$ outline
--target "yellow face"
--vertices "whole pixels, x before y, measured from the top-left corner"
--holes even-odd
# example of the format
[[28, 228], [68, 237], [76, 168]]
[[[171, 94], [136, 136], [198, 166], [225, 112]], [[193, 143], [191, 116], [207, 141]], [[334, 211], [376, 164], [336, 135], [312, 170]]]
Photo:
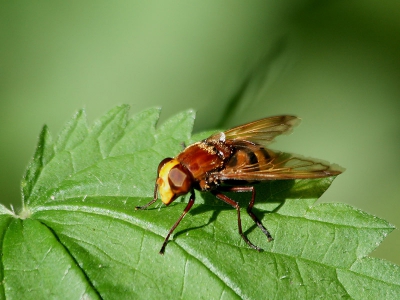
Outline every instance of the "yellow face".
[[171, 203], [171, 202], [176, 199], [174, 198], [175, 194], [173, 192], [169, 183], [168, 177], [171, 169], [180, 163], [177, 160], [173, 159], [163, 165], [159, 172], [159, 176], [157, 180], [159, 195], [160, 193], [161, 200], [163, 203], [167, 205]]
[[161, 166], [156, 183], [157, 183], [160, 196], [161, 200], [164, 204], [168, 205], [172, 202], [178, 197], [187, 193], [188, 193], [191, 188], [192, 179], [186, 168], [181, 165], [180, 162], [175, 159], [172, 159], [167, 162]]

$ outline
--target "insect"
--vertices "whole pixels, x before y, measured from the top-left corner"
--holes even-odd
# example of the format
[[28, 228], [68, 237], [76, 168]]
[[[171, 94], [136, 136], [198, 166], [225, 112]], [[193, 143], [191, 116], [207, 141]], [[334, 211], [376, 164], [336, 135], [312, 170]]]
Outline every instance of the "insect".
[[209, 192], [219, 199], [237, 209], [238, 230], [241, 237], [253, 249], [260, 251], [263, 250], [252, 243], [244, 234], [242, 229], [239, 204], [222, 192], [251, 192], [251, 198], [247, 208], [247, 212], [257, 225], [267, 237], [268, 241], [272, 241], [272, 236], [252, 210], [256, 196], [254, 184], [258, 182], [269, 180], [318, 178], [335, 176], [341, 173], [340, 168], [334, 166], [327, 163], [286, 153], [274, 151], [265, 148], [276, 136], [289, 133], [293, 127], [299, 123], [300, 119], [294, 116], [284, 115], [266, 118], [239, 126], [233, 128], [224, 132], [220, 132], [212, 135], [206, 139], [188, 146], [174, 158], [166, 158], [161, 161], [158, 167], [157, 178], [155, 183], [154, 198], [147, 205], [136, 207], [136, 211], [145, 209], [157, 201], [159, 192], [163, 204], [168, 205], [180, 196], [190, 193], [190, 197], [187, 205], [181, 215], [169, 231], [161, 247], [160, 254], [164, 252], [170, 236], [195, 202], [195, 189], [204, 192]]

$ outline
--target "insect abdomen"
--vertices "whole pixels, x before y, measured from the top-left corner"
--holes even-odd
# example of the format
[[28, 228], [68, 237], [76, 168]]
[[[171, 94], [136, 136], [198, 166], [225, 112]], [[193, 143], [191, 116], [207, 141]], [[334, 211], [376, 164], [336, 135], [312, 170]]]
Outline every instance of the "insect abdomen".
[[236, 149], [226, 166], [230, 168], [234, 169], [241, 166], [248, 166], [263, 165], [270, 160], [270, 156], [268, 152], [263, 148], [255, 146], [250, 148], [250, 147], [243, 148], [241, 147]]

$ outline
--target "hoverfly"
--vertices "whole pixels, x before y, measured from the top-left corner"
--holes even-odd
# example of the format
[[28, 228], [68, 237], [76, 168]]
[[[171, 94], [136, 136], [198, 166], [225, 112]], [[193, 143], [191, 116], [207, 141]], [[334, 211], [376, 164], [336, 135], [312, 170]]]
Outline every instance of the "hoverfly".
[[212, 135], [206, 139], [188, 146], [174, 158], [165, 158], [159, 164], [153, 199], [147, 205], [136, 207], [136, 211], [145, 209], [158, 200], [158, 191], [164, 204], [168, 205], [180, 196], [190, 193], [190, 199], [182, 214], [169, 231], [163, 243], [160, 254], [164, 253], [169, 237], [195, 202], [195, 189], [204, 192], [210, 192], [220, 200], [230, 205], [237, 210], [239, 234], [250, 247], [261, 252], [259, 247], [250, 242], [243, 232], [241, 224], [240, 207], [238, 203], [224, 194], [222, 192], [247, 192], [252, 193], [251, 199], [247, 208], [247, 212], [257, 225], [267, 237], [268, 241], [272, 241], [272, 236], [252, 210], [255, 203], [255, 192], [254, 183], [269, 180], [318, 178], [335, 176], [341, 173], [340, 168], [314, 159], [304, 158], [290, 154], [270, 150], [265, 148], [276, 136], [289, 133], [293, 127], [299, 123], [300, 119], [294, 116], [285, 115], [266, 118], [239, 126], [233, 128], [224, 132], [220, 132]]

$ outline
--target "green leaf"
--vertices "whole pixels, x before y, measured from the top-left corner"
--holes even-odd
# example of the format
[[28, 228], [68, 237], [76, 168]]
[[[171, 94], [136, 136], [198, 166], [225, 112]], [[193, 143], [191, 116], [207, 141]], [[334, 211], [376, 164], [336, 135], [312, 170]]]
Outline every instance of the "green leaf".
[[[192, 140], [190, 133], [194, 119], [193, 111], [182, 112], [156, 128], [160, 109], [149, 109], [128, 118], [128, 106], [118, 106], [88, 128], [84, 111], [77, 112], [54, 143], [46, 126], [40, 135], [37, 149], [22, 181], [23, 207], [18, 216], [0, 205], [0, 229], [2, 256], [0, 298], [27, 299], [71, 299], [84, 298], [125, 299], [144, 298], [148, 299], [171, 298], [238, 299], [343, 298], [366, 299], [400, 299], [400, 268], [388, 262], [367, 257], [394, 228], [387, 222], [346, 205], [337, 203], [314, 204], [335, 179], [297, 180], [273, 181], [257, 185], [256, 213], [270, 231], [275, 241], [269, 242], [243, 209], [242, 225], [249, 240], [265, 249], [261, 253], [249, 248], [237, 233], [237, 211], [206, 193], [196, 193], [196, 203], [176, 230], [168, 245], [164, 257], [158, 254], [164, 238], [185, 207], [185, 200], [176, 201], [168, 207], [156, 204], [144, 211], [135, 211], [135, 207], [149, 202], [152, 198], [158, 163], [165, 157], [174, 156]], [[230, 195], [245, 208], [250, 198], [247, 192]], [[202, 134], [195, 137], [201, 139], [207, 135]]]

